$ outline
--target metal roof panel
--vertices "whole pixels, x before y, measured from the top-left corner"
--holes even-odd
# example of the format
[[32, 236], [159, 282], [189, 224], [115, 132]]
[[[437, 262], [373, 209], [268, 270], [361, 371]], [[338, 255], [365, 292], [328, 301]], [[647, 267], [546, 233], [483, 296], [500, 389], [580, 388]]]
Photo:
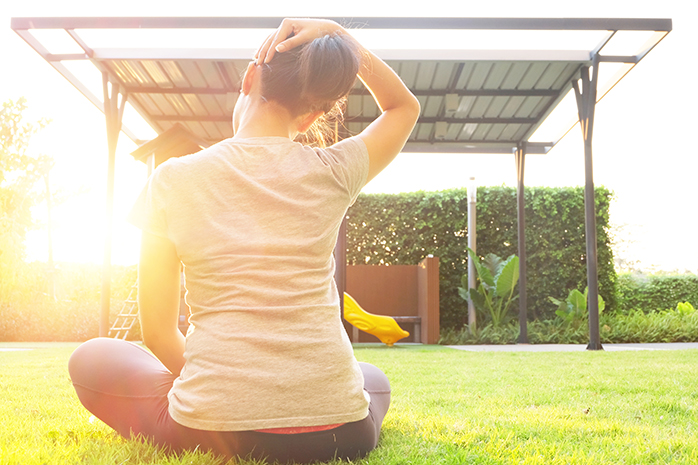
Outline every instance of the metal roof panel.
[[509, 102], [509, 97], [497, 96], [492, 99], [483, 117], [492, 118], [500, 117], [505, 106]]

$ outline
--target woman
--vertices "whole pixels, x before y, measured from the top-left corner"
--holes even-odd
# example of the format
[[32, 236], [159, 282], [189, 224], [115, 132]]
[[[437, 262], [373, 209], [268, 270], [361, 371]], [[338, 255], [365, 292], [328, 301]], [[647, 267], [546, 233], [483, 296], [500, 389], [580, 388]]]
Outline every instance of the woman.
[[[119, 340], [97, 339], [85, 343], [72, 355], [69, 368], [78, 396], [87, 409], [125, 437], [137, 433], [175, 451], [199, 448], [225, 455], [300, 462], [361, 457], [375, 447], [390, 400], [389, 381], [376, 366], [357, 363], [340, 318], [332, 252], [343, 217], [365, 183], [379, 173], [402, 149], [419, 115], [419, 103], [389, 66], [357, 43], [345, 29], [330, 20], [286, 19], [258, 50], [255, 61], [248, 65], [233, 115], [233, 137], [199, 153], [166, 162], [155, 171], [129, 218], [143, 230], [139, 271], [139, 305], [143, 340], [154, 356], [139, 347]], [[312, 148], [292, 141], [307, 132], [351, 90], [357, 75], [371, 92], [383, 113], [362, 132], [327, 148]], [[185, 268], [187, 301], [191, 308], [190, 328], [186, 338], [177, 330], [181, 263]]]

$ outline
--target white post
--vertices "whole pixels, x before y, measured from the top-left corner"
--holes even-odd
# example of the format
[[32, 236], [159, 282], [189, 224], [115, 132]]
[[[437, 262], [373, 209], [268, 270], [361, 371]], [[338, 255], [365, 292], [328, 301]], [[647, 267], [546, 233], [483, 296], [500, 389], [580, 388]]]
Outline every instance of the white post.
[[[468, 200], [467, 214], [468, 220], [468, 237], [467, 242], [470, 249], [476, 252], [476, 216], [477, 194], [477, 186], [474, 177], [471, 177], [467, 188]], [[468, 301], [468, 324], [470, 333], [474, 333], [477, 328], [475, 306], [470, 298]], [[475, 265], [469, 257], [468, 262], [468, 286], [470, 290], [476, 287], [476, 274]]]
[[147, 168], [147, 176], [149, 179], [155, 169], [156, 168], [155, 163], [155, 153], [151, 153], [147, 158], [146, 162]]
[[47, 263], [49, 283], [48, 294], [56, 301], [56, 286], [55, 282], [56, 274], [56, 268], [54, 263], [53, 254], [52, 227], [52, 198], [50, 190], [50, 186], [49, 173], [51, 168], [49, 167], [44, 171], [45, 191], [47, 206], [47, 226], [48, 252]]

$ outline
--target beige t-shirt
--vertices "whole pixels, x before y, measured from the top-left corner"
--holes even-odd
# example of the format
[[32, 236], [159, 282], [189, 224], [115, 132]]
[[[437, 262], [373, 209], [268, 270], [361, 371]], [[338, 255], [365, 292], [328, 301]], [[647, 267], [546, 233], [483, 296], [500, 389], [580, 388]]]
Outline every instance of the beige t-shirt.
[[187, 299], [192, 311], [185, 352], [186, 363], [169, 394], [169, 411], [175, 421], [188, 427], [205, 430], [233, 431], [334, 424], [361, 420], [368, 415], [368, 398], [363, 389], [363, 378], [341, 320], [338, 294], [333, 277], [335, 268], [333, 253], [341, 220], [367, 180], [368, 153], [361, 139], [351, 138], [326, 149], [312, 149], [284, 138], [266, 137], [224, 141], [199, 153], [169, 160], [156, 169], [128, 218], [145, 231], [171, 239], [185, 268]]

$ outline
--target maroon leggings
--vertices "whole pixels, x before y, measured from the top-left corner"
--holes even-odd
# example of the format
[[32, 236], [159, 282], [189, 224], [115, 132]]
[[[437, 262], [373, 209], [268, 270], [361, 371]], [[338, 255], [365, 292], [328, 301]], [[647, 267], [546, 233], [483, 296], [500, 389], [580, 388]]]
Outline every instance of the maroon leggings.
[[360, 363], [365, 382], [364, 388], [370, 395], [369, 415], [364, 419], [324, 431], [295, 434], [279, 434], [250, 431], [217, 432], [192, 429], [176, 423], [168, 413], [168, 393], [176, 377], [167, 370], [158, 359], [137, 345], [116, 339], [100, 338], [85, 342], [72, 354], [69, 364], [70, 375], [80, 401], [92, 413], [123, 436], [140, 435], [175, 452], [196, 449], [209, 450], [222, 456], [275, 460], [282, 462], [295, 461], [301, 463], [331, 460], [335, 458], [352, 459], [362, 457], [376, 447], [381, 425], [390, 403], [390, 385], [384, 373], [373, 365]]

